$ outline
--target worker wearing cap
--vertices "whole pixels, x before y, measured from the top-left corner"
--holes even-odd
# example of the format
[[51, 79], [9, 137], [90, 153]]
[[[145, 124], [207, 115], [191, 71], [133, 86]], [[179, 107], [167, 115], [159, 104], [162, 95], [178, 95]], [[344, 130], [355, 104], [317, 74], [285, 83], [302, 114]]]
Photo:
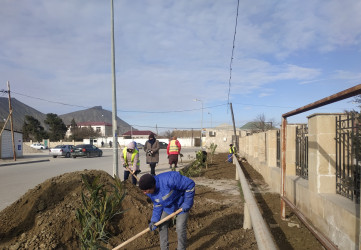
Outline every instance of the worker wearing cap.
[[228, 157], [227, 161], [232, 163], [233, 161], [233, 154], [237, 153], [236, 152], [236, 149], [233, 145], [233, 144], [228, 145], [230, 146], [229, 151]]
[[140, 173], [140, 167], [139, 152], [135, 147], [135, 143], [131, 142], [123, 149], [123, 153], [121, 155], [121, 159], [124, 169], [124, 181], [128, 179], [130, 172], [129, 170], [131, 170], [133, 174], [132, 175], [132, 182], [135, 186], [137, 184], [137, 180], [135, 176], [139, 173]]
[[[179, 172], [172, 171], [170, 172], [166, 172], [153, 176], [150, 174], [146, 174], [141, 177], [139, 181], [139, 188], [153, 201], [153, 211], [149, 227], [152, 232], [156, 229], [155, 223], [176, 211], [180, 208], [182, 208], [182, 212], [177, 215], [176, 230], [178, 238], [178, 244], [177, 249], [182, 250], [186, 249], [187, 243], [187, 222], [189, 214], [189, 211], [192, 207], [194, 202], [195, 186], [194, 181], [187, 177], [181, 175]], [[167, 221], [159, 225], [160, 245], [161, 249], [164, 250], [169, 248], [168, 235], [168, 226], [170, 222]]]

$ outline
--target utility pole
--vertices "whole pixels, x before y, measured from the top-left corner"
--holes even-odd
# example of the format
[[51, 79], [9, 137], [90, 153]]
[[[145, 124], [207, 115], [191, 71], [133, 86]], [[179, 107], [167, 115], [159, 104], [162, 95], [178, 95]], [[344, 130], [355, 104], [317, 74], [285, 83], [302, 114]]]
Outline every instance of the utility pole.
[[117, 111], [116, 90], [116, 82], [115, 61], [115, 55], [114, 34], [114, 7], [113, 0], [111, 0], [111, 43], [112, 65], [112, 91], [113, 95], [112, 100], [112, 122], [113, 144], [113, 176], [115, 176], [119, 177], [118, 170], [118, 141], [117, 136], [118, 138], [117, 131]]
[[12, 140], [13, 152], [14, 161], [16, 161], [16, 156], [15, 145], [14, 132], [13, 125], [12, 108], [11, 102], [10, 87], [9, 81], [7, 81], [8, 92], [9, 104], [9, 110], [11, 129]]
[[236, 149], [239, 150], [237, 137], [235, 123], [234, 116], [233, 112], [232, 103], [230, 103], [230, 107], [232, 116], [233, 124], [234, 135], [235, 139]]

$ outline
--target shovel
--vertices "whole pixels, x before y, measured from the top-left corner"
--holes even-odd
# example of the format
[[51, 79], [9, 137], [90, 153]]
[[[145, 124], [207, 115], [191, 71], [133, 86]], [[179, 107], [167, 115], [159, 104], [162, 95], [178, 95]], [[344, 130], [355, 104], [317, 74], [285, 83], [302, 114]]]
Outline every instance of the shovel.
[[126, 166], [125, 166], [128, 171], [137, 179], [138, 182], [139, 180], [139, 179], [134, 173], [128, 166], [127, 164]]
[[[142, 231], [136, 235], [132, 237], [126, 241], [111, 250], [117, 250], [134, 240], [144, 234], [151, 230], [150, 229], [148, 226], [148, 228]], [[182, 212], [182, 208], [179, 209], [173, 213], [162, 219], [156, 223], [155, 222], [155, 226], [158, 226], [164, 222], [172, 218], [181, 212]]]

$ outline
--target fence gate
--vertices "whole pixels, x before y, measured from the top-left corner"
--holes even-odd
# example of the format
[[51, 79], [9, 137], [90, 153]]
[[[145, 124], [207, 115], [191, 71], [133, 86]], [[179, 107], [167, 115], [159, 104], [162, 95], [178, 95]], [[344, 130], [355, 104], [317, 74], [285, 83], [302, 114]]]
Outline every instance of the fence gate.
[[361, 155], [361, 131], [360, 114], [356, 113], [353, 113], [336, 117], [336, 192], [339, 194], [352, 200], [356, 203], [360, 203], [360, 177]]
[[296, 175], [300, 176], [301, 178], [308, 179], [308, 128], [306, 124], [296, 127]]

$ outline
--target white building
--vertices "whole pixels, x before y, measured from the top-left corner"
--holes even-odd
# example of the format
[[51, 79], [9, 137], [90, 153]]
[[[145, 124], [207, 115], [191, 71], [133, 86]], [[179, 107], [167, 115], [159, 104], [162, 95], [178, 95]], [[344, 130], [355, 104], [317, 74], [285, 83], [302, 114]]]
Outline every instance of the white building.
[[[94, 129], [94, 131], [99, 132], [101, 137], [107, 137], [112, 136], [112, 124], [104, 122], [80, 122], [76, 124], [78, 128], [90, 127]], [[71, 134], [71, 130], [70, 132], [71, 127], [69, 125], [67, 132], [66, 131], [66, 136], [70, 136]]]
[[[13, 158], [14, 156], [13, 151], [13, 147], [11, 131], [6, 129], [5, 128], [0, 136], [0, 158], [2, 159], [9, 158]], [[22, 157], [23, 155], [23, 134], [19, 132], [14, 132], [14, 140], [16, 157]]]

